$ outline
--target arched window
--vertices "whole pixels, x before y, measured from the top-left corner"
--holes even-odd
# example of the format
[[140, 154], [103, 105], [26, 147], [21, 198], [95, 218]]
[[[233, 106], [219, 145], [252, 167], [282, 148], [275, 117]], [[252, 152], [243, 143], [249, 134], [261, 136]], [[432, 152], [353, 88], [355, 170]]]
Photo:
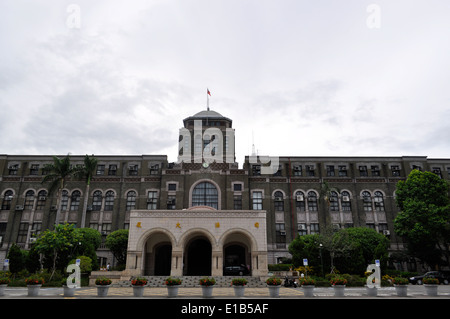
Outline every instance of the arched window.
[[275, 207], [275, 211], [284, 211], [284, 206], [283, 193], [280, 191], [276, 191], [274, 195], [275, 199], [274, 203]]
[[317, 201], [317, 194], [315, 192], [311, 191], [309, 192], [308, 193], [308, 210], [311, 211], [316, 211], [318, 210]]
[[4, 197], [2, 203], [1, 210], [10, 210], [11, 206], [11, 204], [13, 196], [13, 191], [11, 190], [9, 190], [5, 192]]
[[100, 211], [102, 206], [102, 192], [98, 190], [94, 192], [93, 195], [92, 210], [95, 211]]
[[136, 200], [136, 196], [137, 196], [135, 191], [130, 191], [127, 193], [126, 210], [127, 211], [131, 211], [129, 210], [135, 209]]
[[351, 207], [350, 196], [349, 192], [345, 191], [344, 190], [341, 194], [341, 203], [342, 211], [351, 211]]
[[372, 202], [371, 195], [368, 191], [364, 191], [362, 194], [363, 199], [363, 203], [364, 211], [369, 212], [367, 211], [372, 211]]
[[68, 207], [68, 201], [69, 197], [68, 192], [67, 190], [63, 190], [62, 192], [61, 205], [61, 209], [62, 211], [66, 211]]
[[206, 182], [201, 182], [193, 188], [192, 199], [192, 206], [208, 206], [213, 208], [218, 209], [218, 192], [216, 188], [212, 183]]
[[330, 211], [339, 211], [339, 207], [338, 196], [337, 192], [333, 191], [332, 191], [330, 195], [329, 202], [330, 200]]
[[24, 205], [24, 209], [27, 210], [32, 210], [34, 206], [34, 200], [35, 192], [32, 190], [30, 190], [26, 192]]
[[109, 191], [106, 193], [105, 200], [105, 211], [112, 211], [114, 207], [114, 197], [115, 195], [113, 191]]
[[296, 210], [297, 212], [301, 212], [305, 211], [305, 197], [303, 192], [299, 191], [298, 190], [295, 194], [296, 206]]
[[71, 197], [71, 201], [70, 210], [73, 211], [77, 211], [79, 207], [80, 202], [81, 192], [77, 190], [75, 191], [73, 191]]
[[38, 194], [38, 200], [36, 209], [39, 210], [43, 210], [45, 206], [45, 204], [47, 197], [47, 191], [43, 190], [41, 190]]
[[376, 191], [374, 194], [374, 199], [375, 211], [384, 211], [384, 204], [383, 195], [380, 191]]

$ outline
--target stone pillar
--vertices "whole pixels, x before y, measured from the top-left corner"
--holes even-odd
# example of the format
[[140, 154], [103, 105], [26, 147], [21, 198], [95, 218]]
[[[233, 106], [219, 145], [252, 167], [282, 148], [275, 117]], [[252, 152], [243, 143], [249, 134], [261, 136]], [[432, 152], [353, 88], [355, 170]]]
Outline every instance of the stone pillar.
[[214, 276], [223, 276], [223, 251], [221, 250], [213, 250], [212, 252], [211, 271], [211, 275]]
[[182, 276], [183, 274], [183, 255], [182, 251], [180, 251], [172, 249], [171, 271], [170, 274], [172, 276]]

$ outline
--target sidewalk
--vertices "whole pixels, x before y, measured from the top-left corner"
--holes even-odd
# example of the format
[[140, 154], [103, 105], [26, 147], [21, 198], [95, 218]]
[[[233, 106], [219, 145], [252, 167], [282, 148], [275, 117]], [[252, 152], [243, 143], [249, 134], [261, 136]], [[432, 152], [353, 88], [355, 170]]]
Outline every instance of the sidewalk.
[[[97, 297], [97, 289], [94, 287], [83, 287], [76, 290], [74, 297], [66, 297], [69, 299], [77, 299], [114, 298], [123, 299], [134, 298], [132, 287], [109, 287], [108, 297]], [[386, 287], [378, 288], [378, 297], [371, 297], [367, 296], [365, 288], [346, 288], [344, 298], [385, 299], [400, 299], [398, 298], [394, 287]], [[425, 292], [425, 287], [416, 285], [409, 285], [407, 298], [434, 299], [450, 298], [450, 285], [439, 285], [438, 297], [428, 297]], [[245, 295], [242, 299], [259, 299], [270, 298], [269, 293], [267, 288], [246, 288]], [[157, 298], [168, 299], [166, 287], [146, 287], [144, 291], [144, 296], [139, 298]], [[280, 287], [280, 299], [286, 299], [305, 298], [302, 288], [292, 288]], [[17, 298], [32, 298], [27, 296], [27, 288], [6, 287], [5, 291], [5, 295], [0, 297], [0, 299]], [[178, 298], [202, 298], [202, 293], [201, 288], [195, 288], [179, 287]], [[62, 288], [41, 288], [39, 294], [36, 298], [64, 298]], [[214, 287], [213, 294], [213, 298], [222, 299], [220, 298], [235, 299], [233, 287]], [[335, 298], [333, 288], [329, 287], [321, 288], [319, 287], [315, 289], [314, 298]]]

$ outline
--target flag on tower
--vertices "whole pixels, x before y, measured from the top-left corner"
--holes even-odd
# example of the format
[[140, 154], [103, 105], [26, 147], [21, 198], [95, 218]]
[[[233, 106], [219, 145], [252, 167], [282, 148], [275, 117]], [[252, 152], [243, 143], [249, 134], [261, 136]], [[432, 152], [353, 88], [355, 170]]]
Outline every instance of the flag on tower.
[[208, 88], [207, 89], [207, 94], [211, 96], [211, 94]]

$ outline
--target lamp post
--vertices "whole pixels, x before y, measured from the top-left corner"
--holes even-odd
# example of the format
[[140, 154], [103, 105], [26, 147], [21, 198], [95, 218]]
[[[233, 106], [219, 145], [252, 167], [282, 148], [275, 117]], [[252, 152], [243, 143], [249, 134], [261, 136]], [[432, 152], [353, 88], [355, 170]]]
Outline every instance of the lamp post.
[[322, 278], [324, 275], [323, 268], [323, 264], [322, 251], [323, 245], [321, 244], [319, 244], [319, 250], [320, 254], [321, 266]]

